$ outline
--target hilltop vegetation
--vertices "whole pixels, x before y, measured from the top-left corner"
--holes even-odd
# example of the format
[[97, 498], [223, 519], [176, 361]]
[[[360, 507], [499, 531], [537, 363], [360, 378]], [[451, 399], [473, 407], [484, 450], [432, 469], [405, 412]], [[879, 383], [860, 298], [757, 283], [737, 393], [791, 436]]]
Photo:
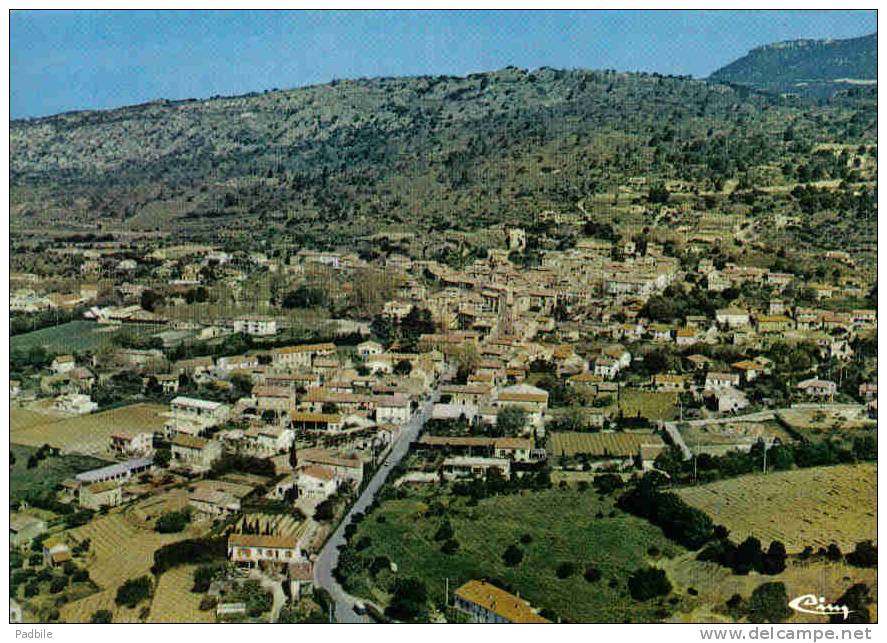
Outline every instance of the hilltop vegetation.
[[877, 33], [861, 37], [841, 40], [799, 40], [777, 43], [756, 48], [743, 57], [714, 72], [709, 79], [714, 81], [735, 83], [775, 92], [798, 92], [816, 95], [828, 95], [840, 89], [846, 89], [850, 81], [875, 81], [877, 77]]
[[[810, 158], [820, 144], [874, 145], [877, 96], [872, 88], [859, 87], [822, 105], [679, 77], [599, 71], [509, 68], [465, 77], [379, 78], [337, 82], [299, 89], [201, 101], [157, 102], [110, 111], [72, 113], [11, 124], [12, 232], [39, 227], [102, 234], [117, 230], [176, 230], [181, 237], [217, 241], [234, 239], [251, 246], [297, 241], [305, 246], [332, 247], [379, 231], [473, 230], [504, 222], [529, 223], [543, 210], [574, 211], [579, 200], [614, 191], [632, 177], [644, 176], [657, 203], [669, 200], [664, 181], [688, 181], [697, 193], [761, 184], [761, 173], [773, 184], [848, 178], [847, 159]], [[591, 214], [610, 215], [609, 205], [591, 199]]]

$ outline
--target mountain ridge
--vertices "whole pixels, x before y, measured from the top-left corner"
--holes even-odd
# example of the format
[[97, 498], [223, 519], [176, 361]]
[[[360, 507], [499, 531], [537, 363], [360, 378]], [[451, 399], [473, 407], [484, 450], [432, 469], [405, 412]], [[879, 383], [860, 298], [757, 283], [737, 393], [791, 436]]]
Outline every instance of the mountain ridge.
[[845, 39], [799, 39], [763, 45], [750, 50], [746, 55], [718, 69], [708, 77], [708, 81], [740, 84], [763, 90], [783, 93], [796, 92], [816, 97], [827, 96], [846, 88], [848, 81], [868, 81], [877, 79], [877, 33], [855, 38]]

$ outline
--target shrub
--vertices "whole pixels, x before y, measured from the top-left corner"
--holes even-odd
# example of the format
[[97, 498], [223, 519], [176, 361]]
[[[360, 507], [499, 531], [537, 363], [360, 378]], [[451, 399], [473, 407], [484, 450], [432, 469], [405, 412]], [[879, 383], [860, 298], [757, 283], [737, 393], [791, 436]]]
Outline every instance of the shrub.
[[376, 556], [372, 561], [369, 567], [370, 573], [375, 576], [382, 571], [390, 569], [391, 563], [390, 559], [386, 556]]
[[870, 595], [870, 589], [865, 583], [856, 583], [847, 590], [835, 603], [844, 606], [850, 611], [845, 621], [843, 613], [830, 616], [830, 622], [834, 624], [854, 624], [867, 623], [871, 622], [871, 615], [868, 606], [874, 602]]
[[452, 525], [448, 520], [441, 524], [434, 536], [434, 541], [444, 541], [452, 539], [454, 536], [454, 531]]
[[177, 566], [185, 564], [197, 564], [223, 561], [227, 559], [227, 543], [224, 537], [214, 538], [188, 539], [162, 546], [154, 553], [154, 564], [151, 569], [152, 573], [158, 575]]
[[183, 511], [174, 511], [162, 514], [155, 523], [155, 530], [159, 533], [178, 533], [184, 530], [190, 520], [189, 512]]
[[556, 575], [559, 579], [564, 579], [568, 578], [572, 576], [576, 573], [576, 566], [573, 562], [566, 561], [559, 564], [555, 571]]
[[208, 611], [214, 609], [217, 605], [218, 602], [216, 597], [206, 595], [202, 597], [199, 607], [199, 611]]
[[502, 560], [506, 566], [513, 567], [519, 564], [523, 559], [524, 553], [516, 544], [512, 544], [507, 547], [502, 556]]
[[459, 543], [454, 539], [449, 539], [443, 544], [441, 548], [441, 552], [447, 555], [454, 555], [459, 548]]
[[615, 474], [604, 474], [595, 476], [593, 483], [594, 486], [597, 491], [602, 494], [609, 494], [623, 487], [624, 483], [621, 477]]
[[208, 590], [212, 582], [216, 577], [225, 567], [225, 563], [220, 562], [201, 565], [195, 569], [193, 576], [193, 584], [191, 592], [196, 593], [202, 593]]
[[596, 582], [600, 580], [602, 576], [600, 570], [593, 566], [588, 566], [585, 571], [583, 575], [584, 579], [590, 583]]
[[334, 519], [335, 513], [335, 508], [333, 502], [328, 499], [319, 503], [315, 508], [314, 519], [320, 522], [328, 522]]
[[149, 576], [143, 576], [136, 579], [130, 579], [118, 588], [115, 600], [116, 605], [124, 605], [130, 608], [134, 608], [138, 603], [149, 598], [150, 596], [152, 584]]
[[645, 601], [658, 596], [665, 596], [671, 592], [672, 586], [666, 575], [665, 571], [657, 568], [649, 567], [648, 568], [636, 570], [629, 578], [628, 583], [629, 592], [634, 599], [640, 601]]
[[784, 584], [780, 582], [769, 582], [759, 586], [753, 591], [746, 608], [749, 621], [755, 623], [761, 623], [768, 622], [773, 623], [784, 622], [790, 613], [788, 606], [788, 598]]
[[101, 609], [93, 613], [90, 620], [90, 623], [97, 624], [106, 624], [112, 622], [112, 611], [105, 609]]
[[59, 593], [65, 589], [68, 585], [68, 576], [57, 575], [59, 576], [54, 576], [50, 582], [49, 589], [50, 593], [55, 594]]
[[772, 541], [768, 550], [762, 557], [762, 573], [770, 575], [775, 575], [780, 573], [786, 569], [786, 559], [787, 555], [785, 547], [780, 541]]
[[398, 578], [394, 585], [392, 598], [385, 612], [387, 616], [398, 620], [405, 621], [415, 620], [425, 612], [427, 600], [427, 589], [423, 582], [414, 578]]
[[72, 575], [72, 582], [89, 582], [90, 578], [88, 570], [84, 569], [77, 569]]
[[859, 567], [869, 567], [873, 568], [877, 567], [877, 547], [870, 541], [863, 541], [856, 544], [853, 552], [847, 555], [847, 561], [852, 565]]
[[520, 538], [520, 542], [525, 545], [527, 545], [533, 542], [533, 540], [532, 536], [528, 533], [523, 533]]
[[830, 560], [835, 562], [840, 561], [843, 557], [842, 553], [838, 545], [832, 542], [828, 547], [826, 551], [826, 557]]

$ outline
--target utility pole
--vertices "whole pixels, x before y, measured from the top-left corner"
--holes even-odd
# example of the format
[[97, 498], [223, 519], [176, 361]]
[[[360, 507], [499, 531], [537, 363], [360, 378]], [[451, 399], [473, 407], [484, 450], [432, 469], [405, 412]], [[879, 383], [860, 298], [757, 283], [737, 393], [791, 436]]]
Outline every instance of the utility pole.
[[762, 471], [765, 475], [767, 472], [767, 466], [766, 462], [767, 455], [767, 451], [770, 446], [772, 446], [772, 442], [768, 443], [765, 437], [764, 442], [763, 467]]

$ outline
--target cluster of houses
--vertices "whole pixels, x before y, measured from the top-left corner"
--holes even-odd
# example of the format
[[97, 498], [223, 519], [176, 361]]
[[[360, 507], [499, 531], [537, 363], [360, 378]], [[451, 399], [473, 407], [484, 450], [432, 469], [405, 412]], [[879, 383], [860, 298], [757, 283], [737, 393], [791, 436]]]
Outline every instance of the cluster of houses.
[[[573, 390], [617, 398], [627, 387], [693, 395], [713, 414], [735, 414], [750, 405], [749, 388], [773, 373], [774, 363], [765, 356], [775, 342], [814, 344], [820, 359], [844, 363], [854, 358], [853, 339], [877, 328], [876, 310], [831, 311], [821, 303], [835, 297], [859, 297], [862, 292], [857, 282], [799, 284], [814, 293], [816, 307], [795, 306], [790, 289], [799, 285], [795, 275], [728, 263], [719, 268], [704, 258], [692, 275], [659, 244], [581, 238], [567, 250], [542, 250], [539, 264], [527, 269], [513, 259], [527, 248], [526, 230], [504, 229], [504, 248], [490, 248], [485, 257], [457, 269], [434, 260], [392, 254], [378, 261], [398, 285], [377, 310], [384, 321], [400, 325], [415, 308], [428, 309], [435, 327], [407, 348], [397, 340], [388, 345], [367, 337], [367, 322], [342, 320], [340, 327], [361, 333], [366, 340], [346, 348], [330, 342], [267, 346], [241, 353], [168, 360], [169, 351], [192, 339], [211, 341], [237, 332], [264, 342], [281, 334], [289, 323], [283, 314], [244, 315], [184, 321], [149, 308], [141, 275], [149, 273], [167, 308], [191, 303], [205, 285], [224, 285], [236, 297], [246, 296], [247, 276], [260, 269], [297, 282], [318, 269], [346, 276], [372, 264], [354, 253], [301, 251], [273, 259], [261, 253], [232, 253], [194, 243], [158, 248], [144, 257], [112, 241], [64, 251], [57, 260], [77, 266], [82, 285], [55, 292], [27, 273], [14, 273], [10, 310], [26, 315], [56, 308], [80, 311], [99, 324], [161, 324], [152, 348], [117, 347], [113, 355], [121, 371], [137, 371], [145, 389], [159, 390], [169, 402], [158, 430], [121, 425], [110, 437], [107, 448], [119, 462], [80, 474], [63, 484], [64, 492], [86, 510], [117, 506], [129, 500], [132, 482], [158, 469], [158, 449], [169, 449], [167, 470], [189, 480], [188, 505], [198, 517], [214, 520], [236, 517], [258, 485], [206, 475], [228, 454], [269, 460], [278, 475], [263, 494], [277, 501], [316, 506], [346, 486], [361, 487], [367, 465], [392, 445], [433, 387], [442, 397], [430, 410], [431, 420], [464, 422], [470, 433], [478, 426], [496, 427], [509, 410], [520, 409], [524, 423], [517, 435], [423, 435], [414, 443], [415, 450], [443, 454], [439, 475], [447, 480], [488, 476], [493, 471], [504, 477], [546, 459], [546, 429], [552, 420], [552, 391], [539, 384], [540, 372]], [[72, 415], [92, 414], [98, 407], [91, 394], [109, 378], [94, 356], [57, 355], [39, 378], [40, 396], [51, 397], [54, 412]], [[692, 315], [667, 323], [644, 317], [649, 299], [690, 278], [714, 294], [752, 284], [769, 287], [773, 298], [762, 307], [739, 299], [710, 315]], [[289, 534], [236, 532], [228, 536], [228, 558], [242, 566], [274, 565], [287, 570], [297, 592], [311, 577], [303, 538]], [[484, 581], [469, 581], [455, 592], [455, 608], [479, 622], [546, 622], [526, 602]], [[839, 393], [839, 382], [818, 377], [814, 370], [794, 384], [796, 397], [809, 401], [832, 401]], [[674, 347], [683, 361], [639, 378], [637, 366], [651, 347]], [[61, 564], [71, 556], [64, 543], [48, 540], [43, 551], [48, 564]], [[12, 534], [24, 542], [46, 526], [17, 517]], [[857, 395], [873, 415], [877, 410], [877, 382], [861, 384]], [[213, 388], [229, 391], [245, 380], [250, 390], [237, 399], [194, 393]], [[588, 406], [588, 423], [594, 428], [605, 427], [605, 411]], [[741, 356], [726, 363], [710, 358], [718, 344]], [[12, 381], [11, 395], [20, 396], [23, 382]], [[458, 364], [461, 379], [449, 381]], [[641, 445], [658, 453], [661, 445]]]

